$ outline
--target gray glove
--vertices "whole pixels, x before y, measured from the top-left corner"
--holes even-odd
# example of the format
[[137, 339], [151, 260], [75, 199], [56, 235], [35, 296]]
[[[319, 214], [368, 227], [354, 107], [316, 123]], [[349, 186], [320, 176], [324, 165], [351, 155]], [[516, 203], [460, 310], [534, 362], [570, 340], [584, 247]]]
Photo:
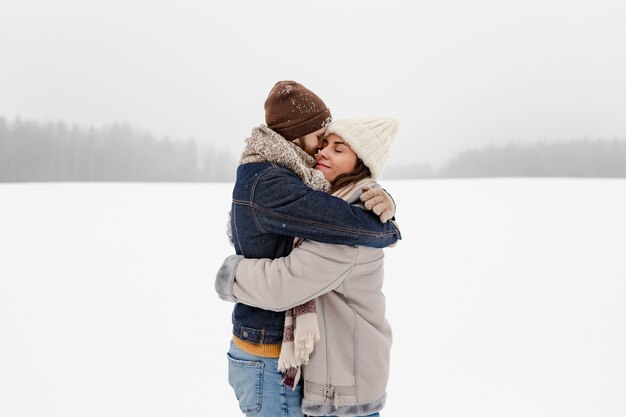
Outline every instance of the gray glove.
[[236, 299], [233, 294], [233, 287], [235, 279], [235, 275], [238, 264], [244, 257], [240, 255], [231, 255], [226, 258], [216, 274], [215, 285], [215, 290], [220, 298], [225, 301], [236, 302]]
[[231, 220], [232, 214], [229, 210], [227, 218], [228, 216], [226, 227], [226, 233], [228, 240], [229, 244], [234, 247], [232, 232]]
[[377, 215], [379, 216], [381, 222], [384, 223], [393, 218], [396, 211], [395, 203], [391, 196], [382, 188], [373, 188], [369, 189], [363, 189], [364, 193], [359, 197], [364, 204], [366, 209], [371, 210]]

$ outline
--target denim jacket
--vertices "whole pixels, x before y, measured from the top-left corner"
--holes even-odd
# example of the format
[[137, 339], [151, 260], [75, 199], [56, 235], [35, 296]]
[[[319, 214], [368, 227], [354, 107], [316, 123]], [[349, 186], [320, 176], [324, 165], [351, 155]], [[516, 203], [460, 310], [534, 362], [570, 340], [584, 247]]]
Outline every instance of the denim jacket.
[[[294, 236], [326, 243], [365, 246], [376, 248], [386, 247], [401, 239], [400, 231], [392, 222], [382, 223], [374, 213], [353, 206], [341, 199], [320, 191], [315, 191], [307, 186], [290, 170], [268, 162], [243, 164], [238, 167], [231, 211], [231, 223], [233, 242], [237, 254], [249, 258], [277, 258], [286, 256], [292, 251]], [[253, 343], [275, 344], [282, 341], [284, 321], [284, 313], [268, 311], [238, 303], [234, 309], [232, 317], [234, 335], [243, 340]]]

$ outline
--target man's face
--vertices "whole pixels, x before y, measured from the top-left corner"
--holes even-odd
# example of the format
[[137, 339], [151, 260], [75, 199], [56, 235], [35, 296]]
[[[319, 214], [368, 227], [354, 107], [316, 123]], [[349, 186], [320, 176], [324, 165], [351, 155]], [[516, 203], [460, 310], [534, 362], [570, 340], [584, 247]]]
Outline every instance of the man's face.
[[307, 153], [312, 156], [316, 154], [321, 144], [326, 128], [324, 127], [303, 137], [296, 139], [295, 143], [303, 149]]

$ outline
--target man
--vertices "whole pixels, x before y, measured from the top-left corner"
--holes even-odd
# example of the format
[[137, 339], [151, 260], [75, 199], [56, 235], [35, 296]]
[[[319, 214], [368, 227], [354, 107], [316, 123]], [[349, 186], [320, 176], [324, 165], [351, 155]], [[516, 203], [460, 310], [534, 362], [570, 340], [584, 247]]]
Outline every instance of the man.
[[[357, 208], [327, 193], [330, 186], [321, 172], [313, 169], [315, 161], [312, 156], [317, 150], [327, 125], [331, 120], [330, 110], [318, 96], [300, 84], [293, 81], [280, 81], [273, 87], [265, 103], [266, 126], [254, 128], [241, 158], [234, 187], [231, 214], [232, 238], [237, 254], [249, 258], [276, 258], [288, 255], [292, 249], [295, 237], [336, 244], [368, 246], [379, 248], [389, 246], [402, 237], [393, 222], [382, 222], [392, 217], [395, 207], [389, 195], [379, 189], [368, 194], [374, 198], [379, 219], [374, 213]], [[237, 303], [232, 314], [233, 336], [229, 353], [229, 382], [233, 387], [242, 412], [256, 417], [301, 416], [302, 385], [298, 385], [293, 391], [281, 383], [282, 377], [277, 365], [283, 334], [285, 315]]]

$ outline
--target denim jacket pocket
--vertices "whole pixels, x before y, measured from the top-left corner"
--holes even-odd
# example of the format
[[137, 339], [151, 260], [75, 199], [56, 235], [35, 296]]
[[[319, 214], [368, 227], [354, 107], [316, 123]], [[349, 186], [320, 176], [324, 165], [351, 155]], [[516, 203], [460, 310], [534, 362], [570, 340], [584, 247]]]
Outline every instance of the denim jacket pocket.
[[[269, 330], [264, 328], [260, 329], [244, 326], [239, 323], [234, 323], [233, 330], [233, 334], [240, 339], [251, 343], [262, 344], [274, 344], [281, 343], [283, 334], [282, 330]], [[275, 313], [278, 314], [284, 319], [284, 313]], [[254, 322], [256, 318], [253, 317], [249, 319]], [[256, 324], [262, 324], [261, 322]]]

